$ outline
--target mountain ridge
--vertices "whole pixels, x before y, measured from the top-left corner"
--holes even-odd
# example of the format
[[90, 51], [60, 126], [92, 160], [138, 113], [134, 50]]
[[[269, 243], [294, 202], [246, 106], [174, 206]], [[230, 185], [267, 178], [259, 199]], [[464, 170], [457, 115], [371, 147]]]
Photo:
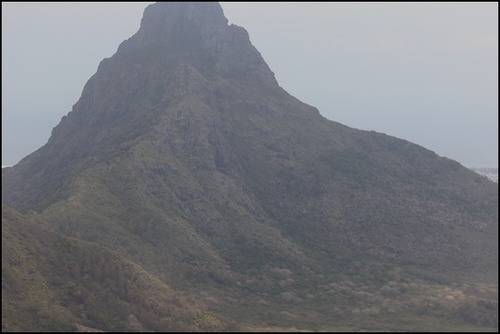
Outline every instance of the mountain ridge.
[[[219, 5], [215, 3], [158, 3], [147, 7], [138, 33], [122, 43], [115, 55], [102, 61], [69, 114], [54, 129], [48, 143], [12, 168], [2, 169], [2, 202], [22, 212], [35, 215], [46, 230], [99, 245], [138, 265], [173, 288], [199, 296], [216, 312], [252, 327], [257, 323], [281, 326], [289, 321], [300, 328], [319, 329], [357, 317], [367, 312], [382, 319], [373, 329], [382, 329], [385, 323], [406, 329], [425, 328], [425, 315], [431, 317], [436, 328], [461, 328], [463, 308], [485, 310], [474, 302], [497, 303], [492, 293], [480, 294], [472, 286], [481, 283], [493, 292], [498, 283], [498, 191], [497, 186], [458, 164], [418, 145], [380, 133], [356, 130], [322, 117], [317, 109], [297, 100], [281, 88], [243, 28], [228, 24]], [[433, 292], [452, 288], [454, 304], [432, 300]], [[498, 326], [493, 315], [487, 321], [469, 320], [477, 325]], [[397, 317], [413, 315], [407, 327], [398, 322]], [[447, 317], [452, 317], [458, 323], [445, 325]], [[301, 314], [301, 305], [311, 312]]]

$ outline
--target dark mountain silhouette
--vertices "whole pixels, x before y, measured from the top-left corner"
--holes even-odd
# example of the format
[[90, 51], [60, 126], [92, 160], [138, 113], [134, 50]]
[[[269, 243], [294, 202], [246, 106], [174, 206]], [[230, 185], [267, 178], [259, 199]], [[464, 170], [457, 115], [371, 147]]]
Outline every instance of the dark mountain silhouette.
[[[380, 133], [353, 129], [322, 117], [317, 109], [299, 101], [282, 89], [243, 28], [228, 24], [218, 3], [168, 3], [147, 6], [138, 32], [120, 45], [115, 55], [102, 61], [95, 75], [90, 78], [73, 110], [54, 128], [48, 143], [13, 167], [2, 169], [2, 194], [4, 204], [36, 218], [50, 232], [94, 243], [119, 254], [120, 261], [131, 261], [181, 293], [191, 294], [217, 315], [233, 319], [246, 328], [269, 327], [316, 329], [445, 330], [497, 327], [498, 186], [460, 165], [417, 145]], [[124, 326], [121, 318], [105, 328]], [[89, 320], [84, 326], [103, 328]]]

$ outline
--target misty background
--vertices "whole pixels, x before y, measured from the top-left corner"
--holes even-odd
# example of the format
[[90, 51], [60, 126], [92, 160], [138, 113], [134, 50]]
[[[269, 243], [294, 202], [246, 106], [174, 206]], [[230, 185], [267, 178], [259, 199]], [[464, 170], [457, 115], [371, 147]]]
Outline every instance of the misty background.
[[[411, 141], [469, 167], [498, 167], [498, 2], [476, 3], [339, 3], [333, 2], [281, 3], [221, 2], [224, 12], [229, 21], [246, 29], [254, 46], [259, 50], [282, 87], [298, 99], [318, 108], [324, 117], [358, 129], [373, 130]], [[138, 31], [144, 8], [151, 2], [125, 3], [90, 2], [84, 3], [2, 2], [2, 165], [13, 165], [46, 143], [52, 130], [79, 99], [85, 83], [96, 71], [101, 60], [113, 55], [121, 42]]]

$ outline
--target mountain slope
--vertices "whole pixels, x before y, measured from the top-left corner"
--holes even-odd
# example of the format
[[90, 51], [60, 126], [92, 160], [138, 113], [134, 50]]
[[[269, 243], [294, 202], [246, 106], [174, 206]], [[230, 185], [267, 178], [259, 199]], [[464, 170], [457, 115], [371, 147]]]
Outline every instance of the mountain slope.
[[229, 322], [221, 320], [208, 313], [204, 308], [172, 289], [140, 267], [97, 245], [57, 235], [42, 228], [36, 220], [26, 217], [7, 207], [2, 207], [2, 331], [74, 331], [88, 326], [92, 328], [107, 331], [182, 330], [219, 330], [236, 329]]
[[[356, 130], [323, 118], [316, 109], [295, 99], [280, 87], [258, 51], [252, 46], [245, 30], [228, 24], [218, 3], [158, 3], [146, 8], [139, 32], [121, 44], [114, 56], [103, 61], [84, 89], [81, 98], [53, 131], [48, 143], [15, 166], [1, 170], [3, 202], [23, 212], [35, 212], [49, 229], [114, 250], [174, 287], [194, 293], [215, 310], [252, 326], [254, 318], [266, 325], [281, 321], [308, 328], [356, 314], [383, 315], [379, 323], [394, 324], [394, 328], [413, 329], [428, 323], [425, 317], [435, 317], [443, 328], [456, 328], [442, 320], [450, 316], [460, 322], [462, 309], [479, 301], [494, 304], [498, 269], [498, 187], [455, 162], [409, 142], [378, 133]], [[430, 297], [453, 286], [454, 304], [435, 301]], [[399, 309], [417, 317], [401, 327]], [[480, 325], [497, 326], [494, 319], [483, 323], [475, 318], [467, 321]], [[473, 284], [483, 284], [486, 294], [474, 293]]]

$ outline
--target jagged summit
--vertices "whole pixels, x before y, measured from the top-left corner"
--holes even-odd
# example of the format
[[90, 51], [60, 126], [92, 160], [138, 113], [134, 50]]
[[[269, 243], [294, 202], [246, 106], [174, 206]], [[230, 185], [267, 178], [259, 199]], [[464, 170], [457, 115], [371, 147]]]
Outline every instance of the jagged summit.
[[200, 71], [207, 75], [213, 74], [216, 70], [218, 74], [235, 75], [252, 76], [256, 76], [265, 84], [276, 85], [274, 75], [250, 41], [247, 31], [243, 28], [233, 24], [229, 25], [221, 7], [217, 2], [160, 2], [148, 6], [145, 10], [139, 31], [132, 37], [122, 43], [119, 48], [117, 54], [142, 54], [140, 61], [155, 58], [154, 54], [161, 55], [161, 62], [166, 63], [166, 58], [181, 55], [184, 62], [190, 61]]
[[150, 5], [145, 9], [140, 29], [136, 35], [126, 42], [138, 41], [142, 44], [139, 47], [149, 43], [166, 47], [188, 46], [188, 43], [183, 43], [181, 39], [185, 40], [191, 37], [194, 39], [188, 42], [195, 42], [201, 38], [205, 44], [211, 41], [215, 42], [223, 36], [228, 28], [228, 21], [224, 15], [221, 6], [216, 2], [161, 2]]
[[[221, 94], [236, 85], [253, 85], [269, 90], [280, 90], [273, 73], [266, 64], [261, 55], [251, 43], [247, 31], [236, 25], [228, 25], [219, 4], [214, 2], [167, 2], [150, 5], [145, 10], [139, 31], [133, 36], [121, 44], [115, 55], [102, 61], [96, 73], [87, 83], [80, 99], [72, 110], [82, 116], [90, 112], [100, 112], [104, 119], [94, 118], [95, 123], [91, 126], [109, 125], [109, 119], [115, 119], [111, 115], [113, 109], [120, 109], [120, 114], [124, 114], [125, 110], [132, 109], [136, 113], [145, 106], [133, 106], [138, 101], [146, 103], [148, 108], [155, 108], [183, 92], [191, 93], [203, 91], [208, 94], [206, 82], [210, 81], [219, 88], [212, 87], [210, 95], [216, 89]], [[91, 104], [102, 96], [110, 97], [114, 94], [122, 94], [122, 99], [115, 99], [113, 106], [95, 106]], [[84, 124], [89, 118], [85, 116], [86, 120], [81, 120]]]

